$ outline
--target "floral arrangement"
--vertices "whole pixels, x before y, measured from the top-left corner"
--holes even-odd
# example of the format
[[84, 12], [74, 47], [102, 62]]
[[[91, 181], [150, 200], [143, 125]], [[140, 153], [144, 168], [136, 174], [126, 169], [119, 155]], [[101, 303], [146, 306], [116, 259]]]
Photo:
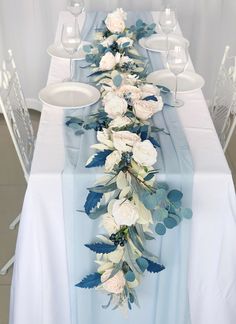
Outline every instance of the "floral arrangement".
[[76, 133], [80, 134], [83, 129], [93, 129], [97, 131], [97, 143], [91, 146], [97, 152], [87, 160], [86, 168], [104, 167], [104, 176], [96, 182], [94, 186], [90, 188], [84, 207], [86, 214], [92, 219], [101, 219], [101, 226], [104, 231], [93, 243], [84, 245], [96, 254], [97, 271], [87, 276], [75, 286], [82, 288], [94, 288], [106, 292], [109, 296], [109, 301], [105, 308], [112, 304], [114, 308], [122, 307], [131, 309], [133, 304], [139, 305], [138, 299], [135, 289], [141, 282], [142, 278], [146, 272], [157, 273], [165, 269], [164, 265], [158, 263], [158, 258], [146, 249], [146, 240], [155, 240], [154, 233], [162, 235], [179, 224], [185, 218], [192, 218], [192, 209], [181, 207], [181, 201], [183, 194], [178, 190], [169, 190], [167, 185], [157, 182], [156, 175], [158, 171], [155, 167], [158, 156], [157, 147], [161, 146], [154, 134], [163, 130], [151, 125], [150, 118], [156, 113], [162, 110], [163, 106], [162, 94], [168, 90], [151, 85], [146, 83], [144, 78], [145, 66], [134, 46], [136, 39], [148, 36], [154, 32], [155, 25], [149, 26], [139, 20], [134, 27], [127, 28], [125, 24], [126, 14], [121, 8], [108, 15], [105, 21], [105, 27], [96, 33], [96, 40], [93, 46], [86, 47], [87, 55], [87, 60], [92, 70], [92, 74], [100, 88], [102, 97], [101, 106], [97, 113], [91, 115], [84, 121], [74, 117], [67, 120], [66, 124], [76, 129]]

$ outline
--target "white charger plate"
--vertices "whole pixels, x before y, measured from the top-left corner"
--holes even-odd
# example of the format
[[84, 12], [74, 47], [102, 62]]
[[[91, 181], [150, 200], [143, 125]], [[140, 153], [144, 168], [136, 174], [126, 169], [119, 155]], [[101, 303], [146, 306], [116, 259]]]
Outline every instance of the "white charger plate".
[[57, 83], [51, 84], [44, 88], [39, 92], [39, 99], [45, 104], [56, 107], [60, 107], [66, 109], [72, 109], [85, 107], [93, 104], [97, 102], [100, 97], [100, 93], [98, 89], [88, 84], [76, 82], [63, 82], [61, 83]]
[[[154, 34], [147, 38], [143, 38], [139, 40], [139, 42], [140, 46], [148, 50], [162, 53], [167, 51], [167, 40], [165, 35], [161, 34]], [[186, 39], [178, 35], [172, 34], [171, 33], [168, 37], [168, 48], [174, 48], [174, 46], [176, 46], [186, 44], [186, 46], [189, 46], [189, 41]]]
[[[202, 88], [204, 86], [205, 82], [203, 78], [198, 74], [194, 72], [190, 71], [184, 71], [184, 72], [178, 75], [178, 90], [177, 88], [178, 93], [186, 93], [198, 90]], [[175, 77], [173, 73], [171, 73], [168, 69], [164, 69], [162, 70], [154, 71], [147, 76], [147, 82], [150, 83], [157, 85], [161, 85], [166, 87], [172, 91], [174, 91], [175, 87]]]
[[90, 45], [91, 43], [84, 41], [83, 41], [79, 47], [76, 53], [74, 53], [72, 57], [69, 54], [63, 47], [60, 43], [58, 44], [53, 44], [48, 47], [47, 52], [50, 56], [65, 59], [69, 59], [71, 58], [73, 60], [84, 60], [86, 55], [86, 54], [83, 50], [83, 46], [86, 45]]

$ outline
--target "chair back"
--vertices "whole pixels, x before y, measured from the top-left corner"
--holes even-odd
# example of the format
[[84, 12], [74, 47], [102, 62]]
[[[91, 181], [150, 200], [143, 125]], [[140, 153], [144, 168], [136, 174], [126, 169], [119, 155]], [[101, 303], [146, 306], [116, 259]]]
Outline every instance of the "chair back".
[[11, 50], [9, 50], [7, 59], [3, 62], [2, 66], [0, 88], [0, 106], [3, 112], [10, 134], [24, 173], [26, 179], [27, 181], [30, 171], [34, 148], [34, 136], [33, 129], [29, 114], [24, 97], [16, 67]]
[[224, 151], [226, 151], [228, 145], [233, 132], [235, 126], [236, 100], [236, 56], [229, 56], [230, 47], [226, 46], [225, 50], [218, 74], [215, 89], [214, 95], [212, 101], [210, 105], [210, 111], [216, 130]]

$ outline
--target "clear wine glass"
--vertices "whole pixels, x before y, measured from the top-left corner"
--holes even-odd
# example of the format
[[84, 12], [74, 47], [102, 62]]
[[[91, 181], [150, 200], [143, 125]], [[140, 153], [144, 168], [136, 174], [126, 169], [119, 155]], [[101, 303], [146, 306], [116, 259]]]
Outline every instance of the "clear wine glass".
[[75, 17], [75, 23], [77, 20], [79, 15], [84, 11], [85, 5], [84, 0], [69, 0], [68, 3], [68, 4], [67, 8], [70, 13]]
[[63, 25], [62, 30], [61, 39], [61, 43], [66, 52], [69, 54], [70, 58], [70, 77], [69, 81], [72, 81], [73, 77], [73, 64], [72, 60], [73, 56], [76, 52], [81, 42], [81, 36], [78, 24], [70, 23]]
[[168, 37], [170, 33], [174, 31], [175, 28], [177, 23], [175, 11], [170, 9], [171, 8], [166, 8], [166, 9], [160, 12], [159, 23], [160, 26], [163, 33], [165, 34], [166, 38], [166, 51], [168, 51]]
[[178, 81], [178, 75], [182, 73], [185, 69], [188, 62], [189, 55], [188, 54], [188, 49], [187, 45], [182, 45], [184, 46], [176, 46], [172, 49], [168, 51], [167, 58], [167, 65], [169, 69], [175, 76], [174, 100], [173, 106], [178, 107], [180, 107], [184, 105], [183, 101], [179, 99], [177, 99]]

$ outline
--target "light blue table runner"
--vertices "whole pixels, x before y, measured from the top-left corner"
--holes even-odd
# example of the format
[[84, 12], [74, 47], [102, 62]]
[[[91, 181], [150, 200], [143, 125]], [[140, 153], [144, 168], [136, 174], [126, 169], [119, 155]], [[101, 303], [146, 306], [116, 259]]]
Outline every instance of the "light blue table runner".
[[[104, 310], [100, 306], [107, 304], [107, 295], [95, 290], [83, 290], [74, 286], [86, 275], [97, 270], [94, 261], [95, 255], [83, 246], [92, 241], [103, 230], [98, 227], [99, 221], [91, 221], [87, 215], [76, 210], [82, 210], [87, 194], [87, 188], [93, 185], [95, 180], [104, 174], [102, 169], [85, 169], [85, 164], [89, 156], [93, 153], [88, 147], [96, 142], [96, 135], [94, 131], [86, 131], [82, 136], [75, 136], [73, 130], [65, 127], [66, 162], [62, 179], [64, 203], [64, 214], [67, 243], [69, 283], [71, 287], [71, 324], [106, 324], [111, 323], [116, 324], [120, 323], [153, 324], [190, 324], [188, 305], [187, 284], [187, 270], [190, 222], [183, 221], [178, 227], [171, 230], [163, 237], [157, 237], [155, 242], [148, 243], [148, 248], [155, 254], [160, 257], [159, 262], [165, 265], [166, 269], [157, 275], [155, 274], [145, 273], [144, 279], [137, 291], [141, 308], [134, 307], [126, 316], [118, 311]], [[158, 166], [161, 170], [158, 178], [168, 183], [171, 188], [179, 189], [184, 192], [183, 204], [187, 207], [191, 207], [192, 177], [193, 171], [191, 155], [184, 133], [175, 108], [165, 106], [163, 112], [156, 114], [153, 120], [154, 125], [164, 129], [171, 135], [157, 134], [162, 148], [158, 151], [159, 155]], [[93, 41], [93, 28], [99, 25], [106, 15], [105, 13], [88, 13], [82, 33], [83, 39]], [[149, 58], [150, 64], [150, 71], [162, 68], [160, 53], [151, 53], [139, 47], [140, 52]], [[153, 21], [150, 13], [133, 13], [128, 13], [127, 27], [140, 18], [149, 23]], [[97, 109], [97, 105], [80, 110], [66, 111], [65, 116], [84, 116]], [[89, 70], [78, 68], [86, 62], [79, 61], [76, 68], [78, 81], [88, 82]]]

